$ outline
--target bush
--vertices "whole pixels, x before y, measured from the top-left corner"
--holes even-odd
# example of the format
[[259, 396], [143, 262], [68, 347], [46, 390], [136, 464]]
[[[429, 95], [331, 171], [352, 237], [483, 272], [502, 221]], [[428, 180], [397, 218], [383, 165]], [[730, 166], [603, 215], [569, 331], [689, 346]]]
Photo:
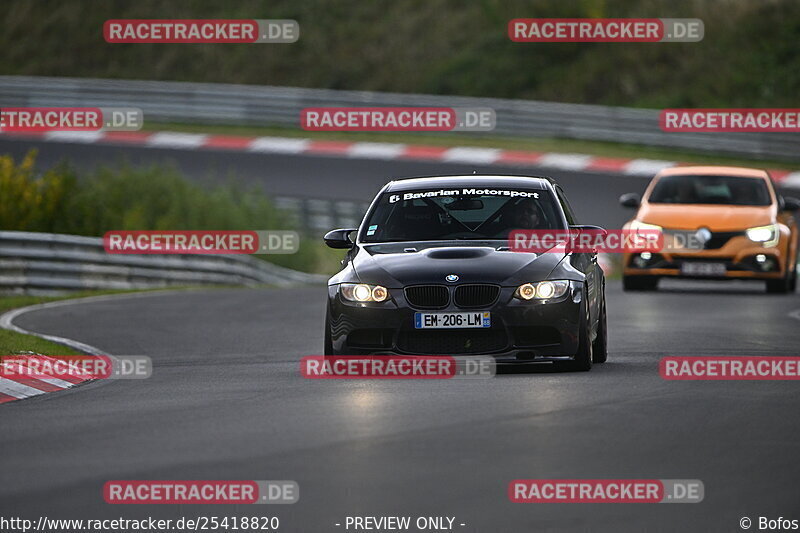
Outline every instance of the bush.
[[[79, 179], [75, 172], [66, 165], [60, 165], [37, 176], [34, 170], [36, 153], [32, 151], [17, 165], [9, 155], [0, 156], [0, 227], [7, 230], [47, 232], [101, 237], [108, 230], [234, 230], [293, 229], [289, 215], [276, 207], [259, 188], [244, 189], [232, 181], [224, 185], [207, 188], [189, 181], [172, 168], [155, 166], [143, 168], [122, 165], [117, 168], [102, 168]], [[301, 238], [300, 250], [293, 255], [256, 256], [287, 267], [310, 272], [331, 272], [336, 269], [338, 254], [334, 255], [319, 242]]]
[[57, 224], [67, 216], [66, 207], [68, 199], [75, 193], [77, 186], [75, 176], [65, 167], [49, 170], [38, 177], [34, 175], [35, 151], [30, 151], [18, 166], [10, 155], [0, 156], [0, 228], [24, 231], [57, 232]]

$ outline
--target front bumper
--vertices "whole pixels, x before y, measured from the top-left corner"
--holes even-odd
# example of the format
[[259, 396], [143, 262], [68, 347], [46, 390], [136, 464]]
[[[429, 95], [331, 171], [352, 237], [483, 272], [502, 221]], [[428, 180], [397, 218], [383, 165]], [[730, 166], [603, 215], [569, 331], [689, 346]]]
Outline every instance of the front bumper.
[[[414, 308], [406, 300], [403, 289], [390, 289], [391, 300], [381, 303], [357, 304], [342, 300], [335, 285], [329, 287], [330, 320], [331, 336], [334, 353], [344, 355], [392, 354], [399, 355], [491, 355], [499, 362], [538, 362], [568, 360], [577, 352], [580, 321], [581, 301], [584, 296], [581, 284], [573, 282], [566, 295], [555, 302], [525, 302], [512, 297], [517, 287], [502, 287], [496, 302], [486, 307], [465, 309], [455, 306], [451, 300], [447, 307], [435, 310]], [[414, 316], [416, 312], [446, 313], [446, 312], [489, 311], [491, 315], [491, 328], [430, 329], [414, 329]]]
[[[740, 236], [732, 238], [722, 247], [715, 249], [675, 252], [664, 251], [650, 254], [629, 253], [623, 254], [623, 275], [628, 276], [642, 276], [702, 279], [726, 279], [759, 280], [780, 279], [785, 277], [787, 261], [784, 242], [779, 242], [777, 246], [766, 248], [754, 243], [745, 237]], [[685, 263], [716, 263], [725, 265], [725, 273], [712, 275], [699, 274], [695, 275], [687, 273], [682, 267]]]

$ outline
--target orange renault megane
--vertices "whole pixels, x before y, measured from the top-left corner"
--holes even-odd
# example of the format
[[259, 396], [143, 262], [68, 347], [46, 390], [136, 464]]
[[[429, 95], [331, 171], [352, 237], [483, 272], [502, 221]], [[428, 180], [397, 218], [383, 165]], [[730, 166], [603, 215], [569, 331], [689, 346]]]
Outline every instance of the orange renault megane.
[[793, 198], [783, 198], [775, 189], [768, 172], [756, 169], [714, 166], [670, 167], [656, 175], [641, 198], [635, 193], [624, 194], [619, 200], [624, 207], [639, 208], [636, 216], [623, 227], [631, 230], [660, 229], [664, 237], [664, 248], [659, 252], [630, 253], [623, 256], [623, 281], [625, 290], [655, 290], [660, 277], [765, 280], [768, 292], [783, 293], [795, 291], [797, 277], [798, 231], [792, 212], [800, 209], [800, 201]]

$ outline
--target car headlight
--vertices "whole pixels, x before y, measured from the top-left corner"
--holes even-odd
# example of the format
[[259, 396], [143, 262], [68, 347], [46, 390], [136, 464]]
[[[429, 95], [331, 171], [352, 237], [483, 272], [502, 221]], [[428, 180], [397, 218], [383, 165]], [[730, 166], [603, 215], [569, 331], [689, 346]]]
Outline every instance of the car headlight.
[[388, 290], [384, 287], [379, 285], [357, 284], [341, 284], [340, 289], [341, 295], [347, 300], [355, 302], [381, 302], [387, 300], [389, 295]]
[[514, 296], [520, 299], [528, 301], [533, 299], [540, 300], [546, 300], [558, 298], [564, 295], [569, 288], [569, 281], [563, 280], [550, 281], [549, 280], [536, 283], [527, 283], [518, 287]]
[[664, 229], [660, 226], [656, 225], [642, 222], [635, 218], [630, 224], [630, 231], [645, 230], [660, 230]]
[[752, 241], [762, 243], [764, 247], [774, 247], [778, 243], [780, 234], [777, 224], [771, 224], [769, 225], [750, 228], [746, 230], [747, 237]]

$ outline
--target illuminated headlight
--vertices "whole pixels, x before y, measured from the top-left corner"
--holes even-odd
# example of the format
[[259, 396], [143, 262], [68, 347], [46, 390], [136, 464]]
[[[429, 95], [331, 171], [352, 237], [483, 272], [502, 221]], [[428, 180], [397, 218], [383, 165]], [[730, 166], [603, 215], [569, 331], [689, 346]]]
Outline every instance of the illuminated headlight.
[[547, 300], [561, 297], [566, 293], [569, 287], [569, 281], [562, 280], [556, 281], [544, 281], [536, 283], [527, 283], [519, 286], [515, 292], [515, 297], [526, 301], [535, 299], [540, 300]]
[[341, 295], [347, 300], [355, 302], [381, 302], [386, 300], [389, 295], [388, 291], [385, 287], [378, 285], [356, 284], [341, 284], [340, 289]]
[[769, 224], [771, 225], [750, 228], [746, 230], [747, 237], [752, 241], [762, 243], [764, 247], [774, 247], [779, 242], [779, 230], [777, 224]]

